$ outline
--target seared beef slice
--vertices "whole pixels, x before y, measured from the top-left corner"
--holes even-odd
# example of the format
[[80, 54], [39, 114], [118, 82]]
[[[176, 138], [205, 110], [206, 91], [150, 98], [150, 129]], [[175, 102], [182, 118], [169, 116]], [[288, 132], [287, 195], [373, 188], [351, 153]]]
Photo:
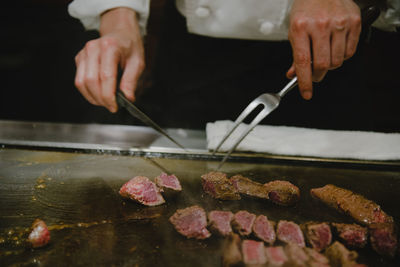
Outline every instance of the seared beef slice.
[[136, 201], [144, 205], [151, 206], [159, 205], [164, 203], [165, 201], [163, 197], [160, 192], [160, 189], [156, 185], [156, 184], [151, 181], [146, 177], [142, 176], [136, 176], [123, 185], [119, 190], [119, 194], [123, 197]]
[[284, 265], [288, 260], [287, 256], [286, 255], [282, 246], [276, 246], [274, 247], [265, 247], [265, 254], [267, 259], [268, 265], [266, 266], [271, 267], [279, 267]]
[[264, 184], [268, 191], [268, 196], [271, 201], [275, 203], [280, 205], [287, 206], [293, 205], [299, 201], [300, 197], [300, 191], [298, 187], [287, 181], [275, 180]]
[[243, 240], [242, 243], [242, 248], [243, 260], [244, 264], [249, 265], [261, 265], [266, 263], [267, 259], [266, 259], [264, 243], [262, 242], [251, 240]]
[[382, 211], [379, 205], [374, 202], [369, 200], [358, 194], [356, 194], [349, 190], [338, 187], [329, 184], [321, 188], [311, 189], [311, 195], [315, 198], [321, 201], [327, 205], [339, 211], [349, 215], [355, 219], [358, 223], [365, 225], [369, 225], [373, 223], [393, 223], [393, 218]]
[[334, 232], [340, 240], [341, 241], [348, 247], [353, 248], [364, 248], [367, 243], [368, 231], [366, 227], [363, 227], [357, 224], [334, 223], [331, 224], [334, 230]]
[[183, 209], [179, 209], [168, 219], [174, 226], [177, 231], [188, 238], [205, 239], [211, 236], [210, 232], [206, 229], [207, 223], [206, 213], [205, 213], [204, 209], [198, 206], [193, 206]]
[[303, 230], [305, 235], [308, 242], [315, 250], [320, 251], [324, 250], [327, 246], [329, 246], [332, 240], [332, 236], [331, 229], [328, 223], [318, 223], [310, 222], [302, 225]]
[[222, 266], [224, 267], [237, 266], [241, 265], [242, 261], [241, 246], [241, 240], [238, 234], [231, 233], [225, 239], [222, 251], [223, 251], [222, 258]]
[[208, 213], [208, 218], [210, 229], [215, 232], [222, 236], [226, 236], [232, 233], [231, 222], [233, 218], [233, 213], [229, 211], [219, 211], [215, 210]]
[[274, 228], [274, 223], [269, 221], [267, 217], [263, 215], [259, 215], [255, 220], [252, 228], [253, 230], [254, 235], [263, 241], [271, 245], [275, 242], [276, 236]]
[[28, 237], [28, 241], [33, 248], [37, 248], [42, 247], [48, 244], [50, 240], [50, 233], [44, 221], [39, 219], [36, 219], [33, 223], [31, 229], [32, 227], [32, 230]]
[[180, 183], [178, 179], [175, 175], [169, 175], [165, 173], [161, 173], [158, 177], [155, 178], [155, 182], [157, 186], [161, 188], [166, 192], [168, 191], [173, 192], [178, 192], [182, 191], [182, 188]]
[[241, 198], [239, 193], [232, 183], [227, 177], [225, 173], [219, 172], [209, 172], [209, 173], [202, 175], [201, 178], [203, 190], [214, 198], [218, 199], [227, 200], [237, 200]]
[[246, 236], [251, 234], [253, 225], [256, 218], [256, 215], [248, 212], [249, 211], [242, 210], [244, 211], [238, 211], [234, 216], [232, 223], [233, 228], [242, 236]]
[[299, 225], [293, 222], [290, 221], [280, 220], [277, 226], [276, 233], [278, 240], [279, 240], [285, 243], [293, 243], [301, 247], [305, 247], [305, 243], [303, 234]]
[[369, 227], [369, 231], [371, 244], [373, 249], [381, 255], [386, 256], [394, 257], [395, 255], [397, 244], [397, 236], [394, 228], [394, 224], [390, 223], [380, 223], [378, 224], [371, 224]]

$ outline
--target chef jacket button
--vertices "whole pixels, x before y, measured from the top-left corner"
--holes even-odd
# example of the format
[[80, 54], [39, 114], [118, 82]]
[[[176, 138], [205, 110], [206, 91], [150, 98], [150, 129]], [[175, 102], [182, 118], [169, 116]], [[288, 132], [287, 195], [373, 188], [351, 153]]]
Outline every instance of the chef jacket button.
[[260, 25], [260, 29], [259, 30], [262, 34], [267, 35], [272, 33], [274, 29], [274, 24], [270, 22], [266, 21], [264, 22]]
[[201, 17], [199, 18], [204, 18], [209, 16], [210, 15], [210, 11], [209, 8], [203, 7], [198, 7], [195, 11], [196, 16]]

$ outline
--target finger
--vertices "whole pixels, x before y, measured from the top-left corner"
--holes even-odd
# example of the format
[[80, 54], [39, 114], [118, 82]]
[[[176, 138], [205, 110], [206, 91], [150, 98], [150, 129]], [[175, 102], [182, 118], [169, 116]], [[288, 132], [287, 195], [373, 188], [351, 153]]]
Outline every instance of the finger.
[[347, 31], [345, 26], [336, 26], [333, 30], [331, 41], [331, 64], [330, 69], [334, 69], [339, 67], [342, 65], [345, 58], [346, 42]]
[[99, 105], [104, 105], [103, 101], [102, 101], [100, 89], [101, 89], [99, 75], [100, 53], [100, 49], [96, 41], [91, 41], [86, 44], [84, 61], [85, 59], [85, 85], [89, 93], [95, 100]]
[[82, 60], [83, 55], [81, 55], [85, 52], [81, 51], [76, 57], [75, 60], [77, 68], [74, 83], [75, 81], [75, 85], [80, 92], [91, 104], [95, 105], [99, 105], [95, 100], [91, 94], [90, 94], [85, 85], [85, 80], [84, 82], [86, 63], [85, 65], [85, 60]]
[[302, 97], [307, 100], [311, 99], [312, 95], [312, 78], [311, 61], [310, 42], [308, 34], [296, 27], [294, 27], [290, 40], [291, 40], [293, 52], [294, 66], [298, 80], [298, 84]]
[[291, 67], [289, 69], [286, 74], [287, 78], [292, 79], [294, 78], [296, 74], [295, 71], [294, 63], [292, 63]]
[[115, 100], [116, 86], [118, 66], [120, 59], [120, 55], [119, 50], [112, 46], [106, 44], [102, 46], [101, 71], [100, 69], [101, 90], [102, 98], [106, 108], [111, 112], [116, 112], [118, 108]]
[[129, 100], [134, 101], [135, 99], [135, 91], [139, 78], [142, 73], [144, 69], [144, 61], [142, 57], [139, 56], [135, 57], [130, 57], [126, 63], [124, 71], [121, 79], [120, 86], [121, 91], [122, 91]]
[[345, 49], [345, 59], [348, 59], [354, 55], [356, 51], [359, 40], [359, 38], [361, 31], [361, 20], [360, 16], [355, 16], [351, 18], [351, 21], [348, 33], [347, 34], [347, 39]]
[[330, 36], [330, 31], [326, 30], [326, 25], [318, 25], [316, 30], [312, 33], [312, 45], [313, 67], [313, 81], [320, 82], [323, 78], [329, 69], [331, 64], [331, 59]]

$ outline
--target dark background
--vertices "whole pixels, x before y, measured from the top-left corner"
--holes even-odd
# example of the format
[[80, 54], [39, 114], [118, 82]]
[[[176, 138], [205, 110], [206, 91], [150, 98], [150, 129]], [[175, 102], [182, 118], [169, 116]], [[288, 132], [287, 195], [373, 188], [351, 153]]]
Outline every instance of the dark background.
[[[189, 35], [180, 39], [178, 34], [183, 28], [183, 18], [169, 19], [172, 11], [164, 12], [164, 1], [153, 1], [148, 34], [146, 38], [147, 68], [138, 96], [138, 106], [164, 127], [204, 128], [205, 122], [220, 119], [235, 119], [248, 102], [267, 89], [276, 93], [286, 82], [285, 71], [290, 65], [291, 53], [288, 42], [268, 43], [237, 40], [225, 40]], [[70, 1], [25, 1], [2, 7], [0, 18], [1, 31], [0, 54], [0, 120], [48, 121], [53, 122], [141, 124], [123, 111], [113, 114], [100, 107], [91, 106], [80, 94], [74, 86], [75, 65], [74, 57], [87, 41], [98, 36], [97, 32], [84, 30], [79, 21], [69, 16], [67, 6]], [[323, 128], [380, 131], [389, 132], [400, 132], [400, 81], [399, 77], [400, 47], [400, 34], [383, 32], [373, 28], [367, 40], [362, 41], [356, 55], [340, 69], [330, 72], [324, 81], [316, 85], [314, 98], [310, 101], [302, 101], [296, 89], [286, 96], [278, 110], [273, 112], [264, 123]], [[172, 61], [179, 68], [169, 67], [170, 57], [175, 53], [196, 61], [195, 55], [204, 58], [203, 54], [215, 53], [214, 58], [219, 58], [225, 65], [203, 60], [189, 66], [201, 72], [204, 78], [191, 76], [184, 62], [179, 59]], [[211, 87], [207, 80], [220, 79], [213, 68], [223, 71], [225, 81]], [[260, 50], [274, 51], [280, 45], [287, 54], [282, 57], [271, 52], [259, 53]], [[174, 24], [182, 27], [175, 32], [161, 33]], [[187, 47], [191, 43], [200, 43], [203, 49], [191, 50]], [[236, 73], [236, 62], [246, 66]], [[182, 73], [182, 77], [174, 80], [170, 77], [177, 73]], [[178, 92], [170, 88], [179, 87], [188, 88]], [[258, 68], [248, 68], [255, 61]], [[190, 81], [200, 85], [196, 88], [190, 85]], [[234, 90], [242, 91], [236, 94]]]

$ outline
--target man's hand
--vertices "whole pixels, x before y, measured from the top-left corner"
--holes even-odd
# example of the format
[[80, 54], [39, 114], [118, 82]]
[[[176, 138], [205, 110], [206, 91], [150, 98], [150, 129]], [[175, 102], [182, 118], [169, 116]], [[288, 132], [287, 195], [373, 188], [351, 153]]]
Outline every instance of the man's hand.
[[353, 56], [356, 50], [361, 30], [361, 20], [359, 7], [351, 0], [294, 0], [290, 14], [289, 39], [291, 43], [293, 52], [293, 63], [287, 74], [288, 78], [298, 77], [298, 83], [302, 97], [307, 100], [312, 98], [312, 81], [317, 82], [321, 81], [329, 70], [337, 68], [341, 66], [343, 61]]
[[120, 88], [128, 99], [134, 101], [134, 94], [137, 84], [139, 78], [144, 69], [145, 64], [144, 59], [144, 51], [142, 39], [135, 11], [128, 8], [115, 8], [104, 13], [101, 17], [100, 38], [88, 42], [75, 58], [77, 69], [75, 80], [75, 85], [84, 97], [92, 104], [106, 107], [110, 112], [116, 112], [118, 108], [116, 103], [115, 96], [118, 72], [119, 64], [123, 70], [123, 72], [120, 84]]

